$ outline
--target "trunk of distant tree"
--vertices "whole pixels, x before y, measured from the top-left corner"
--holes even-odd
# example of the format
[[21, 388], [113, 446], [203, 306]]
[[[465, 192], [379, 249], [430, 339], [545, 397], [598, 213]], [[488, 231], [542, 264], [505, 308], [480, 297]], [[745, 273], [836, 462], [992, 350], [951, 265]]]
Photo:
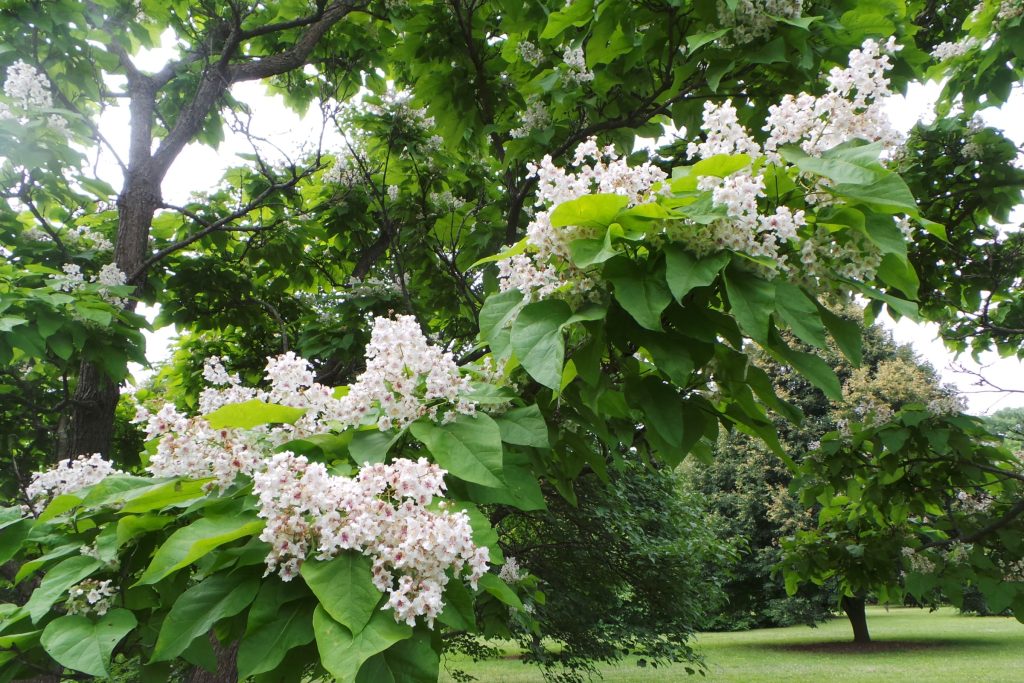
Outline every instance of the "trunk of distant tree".
[[854, 634], [854, 643], [861, 644], [866, 644], [871, 642], [870, 636], [866, 620], [865, 605], [865, 600], [863, 596], [854, 596], [856, 597], [843, 596], [841, 605], [849, 620]]

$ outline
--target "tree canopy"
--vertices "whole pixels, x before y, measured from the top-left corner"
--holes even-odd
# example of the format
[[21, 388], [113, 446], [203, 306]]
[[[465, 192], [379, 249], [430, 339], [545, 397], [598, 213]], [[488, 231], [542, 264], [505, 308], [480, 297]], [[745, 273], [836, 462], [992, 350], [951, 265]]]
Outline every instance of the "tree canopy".
[[[822, 355], [834, 346], [853, 367], [864, 362], [860, 326], [835, 313], [835, 302], [862, 297], [869, 313], [937, 319], [956, 348], [1016, 348], [1015, 243], [990, 225], [1020, 199], [1022, 180], [1005, 137], [965, 117], [1004, 101], [1021, 75], [1019, 2], [985, 2], [955, 11], [923, 2], [594, 1], [552, 2], [152, 2], [41, 0], [8, 4], [0, 13], [7, 76], [0, 136], [7, 201], [0, 206], [3, 390], [34, 397], [23, 409], [4, 409], [15, 475], [1, 523], [0, 559], [11, 561], [16, 596], [0, 609], [0, 665], [9, 676], [107, 675], [114, 659], [158, 680], [190, 668], [192, 679], [295, 678], [313, 673], [343, 680], [433, 681], [443, 648], [468, 634], [543, 636], [544, 616], [527, 608], [546, 599], [529, 566], [512, 571], [504, 556], [517, 515], [547, 510], [554, 516], [536, 533], [558, 531], [558, 506], [585, 505], [601, 482], [627, 501], [641, 465], [655, 472], [690, 457], [710, 459], [720, 431], [737, 431], [763, 441], [803, 482], [804, 504], [822, 506], [820, 534], [798, 536], [787, 569], [790, 585], [842, 573], [845, 596], [900, 586], [917, 595], [969, 581], [1022, 616], [1020, 463], [968, 417], [909, 402], [884, 420], [851, 420], [798, 465], [786, 452], [778, 425], [798, 424], [803, 413], [752, 358], [769, 358], [839, 402], [843, 385]], [[162, 187], [187, 143], [218, 144], [227, 126], [246, 133], [256, 112], [232, 96], [232, 85], [259, 79], [299, 111], [316, 107], [345, 143], [278, 159], [255, 134], [247, 161], [180, 207], [163, 201]], [[141, 358], [138, 300], [161, 304], [160, 318], [184, 331], [175, 361], [139, 399], [145, 442], [113, 437], [127, 360]], [[924, 77], [946, 78], [937, 120], [903, 140], [884, 118], [887, 98]], [[120, 191], [94, 177], [89, 160], [114, 148], [95, 121], [103, 108], [123, 100], [131, 113]], [[140, 51], [169, 46], [175, 57], [153, 74], [137, 67]], [[965, 545], [968, 561], [936, 567], [933, 549]], [[923, 562], [902, 582], [891, 573], [907, 547]], [[943, 151], [960, 139], [962, 164]], [[637, 136], [659, 138], [652, 148], [637, 148]], [[620, 627], [638, 603], [623, 603]]]

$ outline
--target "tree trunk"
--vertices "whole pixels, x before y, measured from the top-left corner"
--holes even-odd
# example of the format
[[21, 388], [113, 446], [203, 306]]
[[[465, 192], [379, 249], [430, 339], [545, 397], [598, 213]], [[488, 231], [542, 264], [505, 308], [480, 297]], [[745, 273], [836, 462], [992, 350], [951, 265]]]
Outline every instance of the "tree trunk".
[[96, 364], [84, 361], [80, 365], [79, 375], [74, 396], [74, 403], [70, 412], [70, 426], [66, 438], [61, 445], [63, 449], [62, 457], [69, 458], [97, 453], [109, 456], [114, 430], [114, 415], [119, 395], [119, 389]]
[[210, 672], [203, 668], [198, 666], [193, 667], [187, 676], [186, 683], [237, 683], [238, 679], [237, 664], [237, 656], [239, 643], [238, 640], [227, 646], [223, 645], [212, 632], [208, 636], [217, 657], [217, 672]]
[[851, 624], [854, 636], [854, 643], [859, 644], [867, 644], [871, 642], [870, 636], [867, 624], [865, 610], [865, 600], [863, 596], [854, 596], [856, 597], [842, 596], [841, 605]]
[[[70, 458], [98, 453], [109, 457], [112, 446], [115, 412], [119, 397], [119, 388], [101, 367], [94, 363], [82, 361], [71, 407], [68, 434], [64, 441], [62, 457]], [[147, 164], [139, 171], [130, 170], [124, 189], [119, 198], [119, 225], [115, 251], [115, 262], [120, 270], [129, 276], [140, 268], [144, 263], [152, 219], [161, 200], [159, 178], [153, 178]], [[145, 279], [145, 273], [134, 282], [129, 282], [141, 288]], [[127, 305], [128, 310], [134, 310], [136, 303], [131, 300]]]

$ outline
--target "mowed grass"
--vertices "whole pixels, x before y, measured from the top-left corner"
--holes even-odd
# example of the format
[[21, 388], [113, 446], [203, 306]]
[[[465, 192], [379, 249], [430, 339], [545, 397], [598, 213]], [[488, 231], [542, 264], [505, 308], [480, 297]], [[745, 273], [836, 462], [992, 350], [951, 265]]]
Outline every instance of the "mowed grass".
[[[802, 627], [757, 630], [739, 633], [711, 633], [699, 635], [695, 644], [706, 660], [707, 677], [688, 676], [682, 665], [639, 669], [632, 659], [618, 666], [600, 666], [605, 682], [649, 682], [700, 681], [748, 683], [862, 681], [880, 682], [901, 681], [926, 683], [980, 681], [999, 683], [1024, 683], [1024, 625], [1011, 618], [960, 616], [952, 607], [933, 612], [919, 609], [869, 607], [868, 620], [874, 643], [867, 648], [852, 647], [849, 623], [839, 617], [816, 628]], [[445, 665], [466, 671], [485, 683], [538, 683], [544, 680], [537, 669], [510, 658], [475, 663], [452, 657]], [[442, 666], [442, 681], [452, 681]]]

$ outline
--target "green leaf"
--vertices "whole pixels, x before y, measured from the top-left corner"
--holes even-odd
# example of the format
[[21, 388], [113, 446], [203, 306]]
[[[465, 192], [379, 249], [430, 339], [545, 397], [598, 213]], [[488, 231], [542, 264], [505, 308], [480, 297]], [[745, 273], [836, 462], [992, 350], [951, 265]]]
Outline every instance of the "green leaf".
[[382, 653], [373, 656], [361, 667], [355, 683], [435, 683], [439, 676], [440, 654], [432, 647], [430, 632], [422, 629], [416, 629], [411, 638], [397, 642]]
[[914, 216], [918, 215], [918, 207], [915, 199], [909, 188], [899, 175], [888, 171], [884, 176], [870, 184], [850, 184], [838, 183], [831, 188], [838, 195], [890, 213], [906, 212]]
[[868, 185], [873, 183], [886, 173], [884, 169], [877, 161], [882, 148], [881, 142], [850, 147], [840, 147], [826, 152], [819, 157], [809, 155], [796, 145], [784, 145], [779, 151], [783, 159], [797, 166], [800, 170], [829, 178], [839, 183], [846, 183], [854, 185]]
[[460, 415], [452, 422], [441, 426], [423, 418], [410, 426], [411, 434], [426, 446], [438, 464], [452, 475], [465, 481], [492, 487], [505, 487], [503, 480], [501, 433], [499, 426], [493, 419], [481, 412], [473, 416]]
[[683, 418], [681, 398], [672, 386], [654, 377], [647, 377], [631, 387], [627, 394], [631, 402], [637, 404], [643, 411], [642, 423], [654, 430], [669, 446], [677, 449], [681, 447], [683, 439]]
[[609, 261], [604, 268], [604, 276], [613, 284], [615, 297], [622, 307], [644, 328], [658, 331], [662, 330], [661, 315], [673, 299], [665, 280], [663, 267], [649, 272], [626, 257]]
[[822, 305], [818, 304], [818, 310], [826, 327], [844, 356], [857, 368], [862, 364], [862, 332], [860, 326], [854, 321], [847, 320], [833, 313]]
[[496, 254], [482, 258], [473, 263], [467, 270], [477, 269], [478, 266], [507, 259], [520, 254], [525, 253], [528, 245], [528, 240], [524, 237], [515, 244], [508, 248]]
[[890, 253], [884, 255], [877, 271], [878, 277], [884, 282], [899, 289], [910, 298], [916, 298], [920, 282], [912, 266], [904, 259], [894, 254]]
[[549, 39], [556, 38], [571, 26], [582, 26], [591, 20], [594, 6], [593, 0], [576, 0], [560, 10], [550, 14], [546, 25], [540, 36], [541, 39]]
[[784, 281], [778, 281], [776, 285], [775, 307], [780, 317], [793, 331], [801, 340], [810, 345], [823, 349], [827, 347], [826, 331], [818, 312], [817, 304], [799, 287]]
[[115, 531], [115, 546], [119, 548], [132, 539], [147, 532], [160, 529], [174, 521], [174, 517], [148, 514], [146, 515], [127, 515], [118, 520]]
[[12, 331], [14, 327], [27, 324], [29, 322], [27, 319], [15, 316], [4, 316], [0, 318], [0, 332], [8, 332]]
[[533, 404], [527, 406], [510, 410], [495, 419], [500, 429], [502, 441], [507, 443], [542, 448], [550, 448], [547, 425], [537, 405]]
[[789, 364], [818, 388], [830, 399], [836, 401], [843, 401], [841, 385], [833, 369], [821, 357], [789, 348], [782, 339], [775, 335], [768, 349], [781, 360]]
[[216, 574], [191, 587], [175, 600], [167, 616], [162, 623], [150, 662], [174, 660], [189, 647], [196, 638], [205, 636], [216, 623], [222, 619], [236, 615], [248, 606], [256, 596], [260, 582], [255, 578], [242, 580], [227, 574]]
[[272, 620], [248, 631], [240, 643], [237, 660], [239, 680], [245, 680], [257, 674], [272, 671], [278, 667], [291, 649], [310, 643], [314, 638], [312, 619], [314, 606], [303, 601], [287, 604], [278, 611]]
[[467, 484], [468, 497], [474, 502], [510, 505], [525, 511], [543, 510], [547, 508], [543, 493], [530, 465], [529, 458], [524, 454], [510, 450], [505, 452], [503, 467], [505, 487], [500, 489], [471, 484]]
[[502, 580], [496, 574], [486, 573], [479, 579], [479, 586], [505, 604], [517, 610], [523, 610], [523, 605], [517, 594]]
[[185, 505], [206, 496], [204, 487], [209, 480], [190, 480], [174, 479], [169, 481], [163, 481], [142, 489], [136, 489], [123, 497], [124, 503], [121, 512], [130, 513], [140, 513], [160, 509], [174, 505]]
[[552, 227], [556, 228], [568, 226], [572, 226], [606, 228], [612, 222], [619, 211], [628, 205], [629, 199], [623, 195], [613, 194], [592, 194], [562, 203], [551, 212], [550, 219]]
[[611, 245], [611, 231], [607, 230], [602, 239], [575, 239], [569, 245], [572, 262], [579, 268], [586, 268], [593, 265], [602, 263], [614, 257], [619, 253]]
[[727, 28], [720, 30], [690, 35], [686, 37], [688, 52], [692, 52], [705, 45], [716, 40], [730, 32], [732, 28]]
[[19, 519], [13, 524], [8, 524], [0, 533], [0, 564], [5, 563], [13, 557], [21, 548], [33, 527], [33, 521], [29, 519]]
[[232, 428], [248, 429], [265, 424], [292, 424], [304, 415], [307, 409], [266, 403], [257, 399], [253, 399], [246, 402], [226, 405], [205, 416], [206, 420], [213, 429]]
[[892, 216], [869, 213], [865, 223], [865, 232], [871, 241], [879, 247], [883, 254], [893, 254], [905, 260], [907, 256], [907, 242]]
[[477, 627], [474, 606], [474, 597], [461, 580], [451, 580], [445, 588], [443, 599], [444, 607], [437, 620], [457, 631], [475, 632]]
[[700, 258], [695, 257], [681, 245], [671, 244], [665, 247], [666, 261], [666, 279], [669, 289], [676, 300], [681, 302], [686, 295], [695, 288], [711, 285], [724, 266], [729, 262], [731, 255], [727, 252], [719, 252]]
[[311, 559], [303, 563], [300, 573], [308, 586], [316, 596], [321, 606], [337, 621], [347, 627], [351, 633], [357, 634], [367, 625], [382, 595], [372, 582], [372, 562], [370, 558], [353, 551], [346, 551], [327, 561]]
[[376, 429], [356, 431], [349, 445], [349, 452], [353, 461], [359, 465], [366, 463], [377, 464], [385, 462], [389, 450], [399, 439], [403, 433], [382, 432]]
[[484, 303], [479, 314], [479, 321], [480, 337], [490, 345], [496, 356], [503, 356], [505, 350], [509, 345], [509, 333], [506, 329], [513, 321], [525, 304], [523, 293], [517, 288], [489, 296]]
[[48, 571], [25, 605], [33, 623], [37, 622], [46, 615], [52, 605], [60, 599], [68, 589], [93, 573], [101, 567], [102, 563], [91, 557], [79, 555], [65, 560], [56, 565]]
[[810, 25], [814, 22], [824, 18], [820, 16], [812, 16], [790, 17], [770, 15], [772, 19], [780, 23], [791, 25], [805, 30], [809, 30]]
[[732, 313], [742, 331], [748, 336], [758, 342], [765, 342], [768, 337], [771, 313], [774, 309], [775, 291], [774, 283], [762, 279], [752, 274], [737, 268], [731, 268], [726, 271], [725, 282]]
[[84, 615], [70, 615], [59, 617], [46, 625], [41, 637], [41, 643], [45, 651], [62, 666], [94, 676], [109, 677], [108, 667], [114, 647], [138, 625], [135, 615], [130, 611], [123, 609], [113, 609], [94, 621]]
[[395, 643], [411, 637], [413, 633], [412, 628], [405, 624], [398, 624], [390, 611], [376, 610], [367, 626], [358, 634], [354, 635], [343, 625], [332, 619], [322, 606], [317, 606], [313, 615], [313, 626], [322, 666], [340, 683], [349, 683], [354, 681], [364, 662], [374, 655], [386, 650]]
[[153, 584], [204, 556], [221, 545], [260, 532], [265, 524], [264, 520], [256, 518], [253, 513], [225, 516], [213, 516], [202, 518], [183, 528], [176, 530], [156, 552], [151, 563], [137, 583], [137, 585]]
[[533, 378], [543, 385], [557, 391], [560, 385], [565, 352], [561, 327], [571, 317], [572, 311], [566, 302], [555, 299], [550, 299], [529, 304], [522, 309], [512, 326], [511, 339], [512, 349], [522, 365]]

